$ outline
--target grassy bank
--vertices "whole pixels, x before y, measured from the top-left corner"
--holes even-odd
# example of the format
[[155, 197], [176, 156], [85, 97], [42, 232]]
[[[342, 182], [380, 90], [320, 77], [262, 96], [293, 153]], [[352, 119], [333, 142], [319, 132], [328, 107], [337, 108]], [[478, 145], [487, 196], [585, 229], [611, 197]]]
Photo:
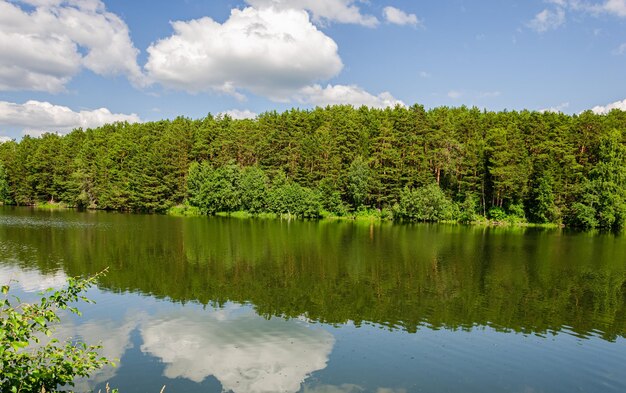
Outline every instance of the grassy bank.
[[[326, 211], [321, 212], [321, 217], [317, 220], [324, 221], [347, 221], [370, 222], [394, 222], [393, 213], [387, 209], [380, 210], [376, 209], [365, 209], [339, 216]], [[494, 220], [486, 218], [482, 216], [477, 216], [475, 220], [463, 223], [453, 220], [442, 220], [435, 223], [503, 227], [531, 227], [552, 229], [565, 227], [563, 224], [547, 223], [542, 224], [530, 223], [523, 219], [517, 217], [513, 217], [503, 220]], [[242, 219], [301, 219], [293, 215], [287, 214], [263, 213], [255, 214], [245, 211], [236, 211], [232, 212], [218, 212], [215, 216]], [[179, 217], [206, 217], [198, 208], [187, 205], [179, 205], [171, 208], [166, 212], [167, 215]], [[407, 221], [396, 221], [397, 222], [409, 222]]]
[[33, 206], [34, 208], [44, 210], [49, 210], [66, 209], [70, 207], [66, 203], [60, 202], [50, 201], [46, 201], [44, 202], [36, 202]]

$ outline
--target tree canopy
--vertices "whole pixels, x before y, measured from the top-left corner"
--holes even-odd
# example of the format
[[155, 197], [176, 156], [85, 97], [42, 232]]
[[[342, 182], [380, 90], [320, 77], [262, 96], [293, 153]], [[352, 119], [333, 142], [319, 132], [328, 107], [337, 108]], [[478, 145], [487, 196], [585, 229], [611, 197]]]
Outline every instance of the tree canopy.
[[[183, 202], [199, 207], [205, 214], [242, 209], [254, 213], [265, 211], [316, 218], [323, 210], [339, 215], [365, 208], [402, 212], [395, 217], [413, 220], [457, 219], [464, 221], [479, 214], [496, 218], [510, 216], [538, 223], [561, 223], [588, 228], [621, 228], [626, 218], [626, 112], [615, 110], [603, 116], [588, 111], [577, 115], [547, 112], [517, 111], [494, 112], [465, 107], [428, 109], [415, 105], [383, 109], [345, 106], [263, 113], [253, 120], [236, 120], [226, 116], [209, 116], [195, 120], [186, 118], [134, 124], [118, 123], [87, 130], [78, 129], [66, 135], [46, 134], [0, 144], [0, 197], [4, 203], [23, 205], [52, 201], [85, 208], [162, 212]], [[437, 213], [423, 213], [426, 207]]]

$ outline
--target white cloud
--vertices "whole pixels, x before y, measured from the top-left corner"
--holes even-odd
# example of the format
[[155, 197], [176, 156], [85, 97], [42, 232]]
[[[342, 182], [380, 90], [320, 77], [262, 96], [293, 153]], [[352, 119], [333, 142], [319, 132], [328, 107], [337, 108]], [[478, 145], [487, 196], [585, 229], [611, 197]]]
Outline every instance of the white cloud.
[[128, 121], [132, 123], [141, 121], [139, 117], [135, 114], [126, 114], [112, 113], [108, 108], [101, 108], [93, 110], [84, 110], [77, 112], [65, 106], [54, 105], [48, 102], [43, 102], [31, 100], [22, 104], [0, 101], [0, 125], [7, 126], [21, 127], [25, 134], [40, 134], [44, 132], [66, 132], [78, 127], [89, 128], [100, 126], [107, 123]]
[[2, 266], [0, 269], [0, 284], [15, 286], [26, 292], [40, 292], [50, 288], [59, 289], [66, 285], [68, 277], [61, 271], [53, 272], [55, 273], [44, 274], [36, 270], [24, 270], [16, 267], [6, 266]]
[[626, 54], [626, 43], [623, 43], [615, 49], [612, 53], [615, 55], [621, 55]]
[[431, 78], [432, 76], [431, 74], [425, 71], [420, 71], [419, 76], [422, 78]]
[[154, 318], [140, 327], [143, 343], [141, 350], [161, 359], [165, 366], [164, 375], [169, 378], [185, 378], [199, 383], [212, 374], [222, 385], [222, 390], [236, 393], [299, 392], [301, 383], [313, 372], [325, 368], [334, 344], [334, 337], [323, 329], [311, 327], [305, 323], [294, 320], [287, 321], [275, 318], [267, 320], [257, 315], [253, 310], [243, 307], [235, 307], [224, 313], [197, 313], [181, 311], [169, 316]]
[[316, 83], [316, 85], [308, 86], [300, 90], [294, 97], [295, 100], [302, 103], [311, 104], [318, 106], [322, 106], [340, 104], [349, 104], [357, 107], [363, 105], [378, 108], [393, 107], [397, 105], [406, 106], [403, 102], [395, 98], [388, 92], [384, 92], [377, 95], [374, 95], [355, 85], [332, 85], [328, 84], [325, 88]]
[[12, 140], [13, 140], [13, 138], [6, 136], [0, 136], [0, 143], [3, 143], [8, 142]]
[[[27, 0], [13, 3], [4, 0], [0, 0], [0, 90], [33, 90], [51, 92], [63, 91], [66, 83], [84, 67], [100, 75], [125, 75], [137, 86], [144, 85], [144, 79], [136, 60], [138, 52], [131, 41], [127, 25], [116, 15], [106, 11], [103, 3], [98, 0]], [[31, 11], [24, 10], [17, 3], [24, 3], [36, 7]]]
[[420, 26], [422, 25], [422, 21], [418, 19], [415, 14], [408, 14], [401, 10], [394, 7], [388, 6], [383, 9], [383, 16], [387, 22], [399, 25], [407, 25]]
[[[608, 14], [619, 17], [626, 17], [626, 0], [608, 0], [598, 3], [592, 3], [587, 1], [577, 0], [547, 0], [548, 3], [554, 5], [553, 9], [545, 9], [536, 15], [535, 18], [528, 23], [529, 27], [537, 32], [542, 33], [552, 29], [556, 29], [565, 23], [566, 19], [566, 11], [571, 11], [595, 15], [604, 14]], [[597, 34], [597, 30], [593, 34]]]
[[562, 103], [552, 107], [540, 109], [539, 112], [543, 113], [546, 112], [551, 112], [558, 113], [562, 112], [570, 106], [569, 102], [566, 102]]
[[[90, 320], [77, 324], [70, 319], [64, 320], [54, 333], [54, 337], [62, 341], [71, 341], [77, 338], [90, 345], [102, 345], [97, 354], [116, 362], [118, 365], [126, 351], [133, 346], [130, 335], [147, 315], [135, 310], [128, 312], [122, 320], [101, 319], [95, 320]], [[75, 381], [77, 385], [73, 387], [73, 391], [83, 392], [94, 391], [95, 385], [109, 381], [116, 376], [118, 368], [111, 366], [107, 366], [90, 374], [90, 378], [82, 378]]]
[[309, 11], [312, 15], [314, 22], [320, 24], [327, 22], [333, 22], [357, 24], [369, 27], [375, 27], [379, 22], [376, 17], [362, 14], [358, 6], [355, 6], [356, 0], [246, 0], [247, 3], [256, 8], [262, 9], [263, 8], [286, 9], [305, 10]]
[[600, 6], [600, 9], [605, 12], [621, 17], [626, 17], [626, 0], [608, 0]]
[[233, 110], [229, 110], [219, 113], [222, 115], [227, 115], [233, 119], [238, 119], [236, 120], [245, 119], [253, 119], [257, 117], [259, 115], [256, 113], [251, 111], [246, 109], [247, 110], [231, 109]]
[[314, 81], [328, 79], [338, 74], [343, 66], [337, 51], [337, 44], [312, 24], [307, 13], [301, 10], [265, 8], [260, 10], [249, 7], [242, 10], [233, 9], [228, 20], [221, 24], [207, 17], [186, 22], [182, 21], [173, 22], [174, 35], [152, 44], [148, 49], [149, 58], [145, 67], [152, 79], [169, 88], [184, 90], [191, 92], [217, 91], [243, 98], [238, 90], [245, 89], [275, 100], [283, 100], [292, 93]]
[[459, 91], [453, 90], [452, 90], [447, 93], [448, 98], [455, 99], [455, 100], [461, 98], [463, 95], [463, 93]]
[[537, 14], [535, 16], [528, 24], [528, 28], [529, 27], [539, 33], [543, 33], [549, 30], [557, 29], [565, 23], [565, 12], [563, 8], [559, 7], [554, 10], [545, 9]]
[[625, 100], [615, 102], [607, 105], [605, 106], [596, 106], [591, 109], [594, 113], [599, 114], [606, 114], [610, 112], [611, 110], [616, 109], [624, 111], [626, 111], [626, 99], [623, 99]]

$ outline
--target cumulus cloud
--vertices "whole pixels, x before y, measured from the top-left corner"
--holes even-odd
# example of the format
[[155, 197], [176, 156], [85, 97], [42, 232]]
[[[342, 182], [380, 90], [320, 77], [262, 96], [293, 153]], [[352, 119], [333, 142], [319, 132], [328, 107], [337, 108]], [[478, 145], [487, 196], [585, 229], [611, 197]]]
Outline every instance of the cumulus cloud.
[[247, 90], [280, 101], [299, 89], [317, 80], [328, 79], [338, 74], [343, 66], [337, 51], [337, 44], [314, 26], [305, 10], [266, 8], [258, 9], [249, 7], [242, 10], [233, 9], [228, 20], [221, 24], [208, 17], [196, 20], [172, 22], [174, 34], [153, 44], [148, 48], [149, 58], [145, 67], [150, 77], [166, 87], [190, 92], [217, 91], [243, 98], [239, 90]]
[[313, 328], [302, 322], [294, 320], [288, 321], [277, 319], [266, 320], [248, 308], [238, 307], [225, 313], [195, 313], [182, 311], [153, 320], [139, 328], [144, 341], [141, 350], [161, 359], [165, 366], [164, 375], [169, 378], [185, 378], [199, 383], [212, 374], [222, 385], [223, 391], [231, 391], [235, 393], [296, 392], [300, 390], [300, 385], [312, 372], [325, 368], [334, 344], [334, 336], [319, 328]]
[[565, 23], [565, 12], [563, 8], [559, 7], [554, 10], [545, 9], [537, 14], [535, 16], [528, 24], [528, 27], [539, 33], [542, 33], [559, 28], [561, 26]]
[[22, 104], [0, 101], [0, 125], [5, 126], [21, 127], [25, 134], [32, 134], [36, 135], [46, 132], [58, 132], [63, 133], [79, 127], [86, 128], [92, 128], [108, 123], [128, 121], [132, 123], [141, 121], [139, 117], [135, 114], [126, 114], [112, 113], [108, 108], [101, 108], [93, 110], [84, 110], [77, 112], [65, 106], [54, 105], [48, 102], [30, 100]]
[[240, 120], [241, 119], [253, 119], [257, 117], [259, 115], [256, 113], [251, 111], [246, 109], [247, 110], [231, 109], [233, 110], [229, 110], [219, 113], [222, 115], [227, 115], [231, 118]]
[[325, 88], [316, 83], [316, 85], [308, 86], [300, 90], [293, 98], [300, 103], [310, 104], [318, 106], [322, 106], [340, 104], [348, 104], [359, 107], [363, 105], [377, 108], [394, 107], [397, 105], [406, 106], [403, 102], [395, 98], [388, 92], [384, 92], [377, 95], [374, 95], [355, 85], [334, 85], [328, 84]]
[[[64, 320], [61, 326], [56, 329], [54, 337], [62, 341], [70, 340], [78, 338], [89, 344], [94, 345], [98, 344], [103, 347], [97, 351], [100, 355], [116, 362], [120, 366], [120, 360], [128, 349], [132, 347], [131, 334], [147, 315], [140, 312], [129, 312], [122, 320], [100, 319], [95, 320], [93, 319], [80, 324], [73, 323], [71, 319]], [[109, 366], [96, 371], [91, 374], [89, 378], [78, 379], [74, 387], [75, 391], [82, 392], [94, 391], [94, 387], [98, 384], [108, 382], [116, 376], [118, 368]]]
[[358, 6], [354, 4], [357, 0], [246, 0], [247, 3], [256, 8], [292, 9], [299, 10], [308, 10], [311, 14], [315, 23], [322, 24], [326, 22], [333, 22], [357, 24], [369, 27], [375, 27], [379, 22], [376, 17], [362, 14]]
[[408, 14], [401, 10], [394, 7], [388, 6], [383, 9], [383, 15], [386, 21], [393, 24], [402, 25], [422, 26], [422, 21], [418, 19], [415, 14]]
[[610, 112], [611, 110], [616, 109], [624, 111], [626, 111], [626, 99], [623, 99], [625, 100], [615, 102], [604, 106], [596, 106], [591, 109], [594, 113], [599, 114], [606, 114]]
[[[51, 92], [63, 91], [66, 83], [84, 67], [100, 75], [126, 75], [132, 83], [138, 86], [144, 85], [145, 81], [136, 60], [138, 52], [131, 41], [127, 25], [116, 15], [106, 11], [104, 4], [98, 0], [25, 0], [12, 2], [0, 0], [0, 90], [33, 90]], [[22, 8], [19, 3], [35, 7], [29, 11]]]
[[66, 285], [68, 277], [61, 271], [45, 274], [35, 270], [26, 270], [15, 267], [7, 266], [0, 266], [0, 282], [4, 285], [10, 284], [11, 286], [15, 286], [26, 292], [39, 292], [51, 288], [58, 289]]

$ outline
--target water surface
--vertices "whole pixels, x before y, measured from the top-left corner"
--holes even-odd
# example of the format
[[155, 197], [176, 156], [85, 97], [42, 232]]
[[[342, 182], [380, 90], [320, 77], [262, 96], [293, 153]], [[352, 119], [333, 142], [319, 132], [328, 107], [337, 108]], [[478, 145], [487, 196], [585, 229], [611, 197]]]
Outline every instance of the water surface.
[[622, 392], [626, 390], [626, 241], [625, 235], [576, 233], [557, 230], [475, 227], [448, 225], [407, 225], [176, 217], [95, 212], [39, 211], [23, 208], [1, 208], [0, 213], [0, 282], [15, 278], [20, 291], [32, 294], [47, 287], [62, 285], [67, 276], [88, 275], [109, 267], [109, 272], [89, 294], [98, 304], [82, 306], [83, 318], [68, 318], [58, 332], [63, 337], [79, 336], [90, 342], [103, 344], [105, 355], [120, 360], [117, 368], [107, 368], [81, 384], [81, 389], [102, 388], [105, 381], [125, 392], [158, 392], [165, 383], [168, 392], [396, 392]]

